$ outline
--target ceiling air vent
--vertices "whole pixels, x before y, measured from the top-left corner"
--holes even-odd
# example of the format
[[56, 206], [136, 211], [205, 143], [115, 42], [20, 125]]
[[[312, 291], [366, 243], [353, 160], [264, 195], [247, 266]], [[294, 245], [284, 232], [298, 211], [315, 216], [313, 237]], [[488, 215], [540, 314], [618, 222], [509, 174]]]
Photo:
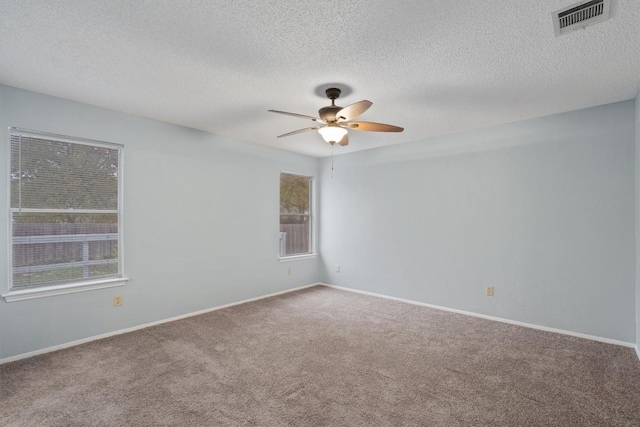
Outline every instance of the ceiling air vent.
[[591, 0], [578, 3], [552, 13], [555, 33], [556, 37], [571, 31], [585, 27], [608, 19], [610, 15], [610, 0]]

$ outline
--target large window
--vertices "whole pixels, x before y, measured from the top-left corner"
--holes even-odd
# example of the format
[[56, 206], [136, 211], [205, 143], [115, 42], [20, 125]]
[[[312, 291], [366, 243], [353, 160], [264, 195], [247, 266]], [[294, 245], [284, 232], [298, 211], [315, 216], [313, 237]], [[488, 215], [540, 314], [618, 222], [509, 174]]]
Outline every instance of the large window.
[[312, 244], [312, 221], [311, 214], [312, 184], [311, 177], [287, 173], [282, 172], [280, 176], [280, 256], [285, 257], [309, 254], [313, 253]]
[[121, 216], [121, 182], [122, 146], [12, 128], [10, 132], [10, 269], [10, 292], [48, 288], [75, 285], [93, 285], [122, 277]]

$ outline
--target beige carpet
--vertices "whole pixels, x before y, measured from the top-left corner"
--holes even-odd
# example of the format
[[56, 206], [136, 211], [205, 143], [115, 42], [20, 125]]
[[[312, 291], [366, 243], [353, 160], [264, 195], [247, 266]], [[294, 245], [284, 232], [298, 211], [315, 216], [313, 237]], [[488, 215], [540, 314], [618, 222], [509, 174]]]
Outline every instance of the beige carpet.
[[5, 365], [0, 367], [0, 426], [328, 426], [640, 426], [640, 363], [632, 349], [518, 327], [323, 287], [309, 289], [229, 308]]

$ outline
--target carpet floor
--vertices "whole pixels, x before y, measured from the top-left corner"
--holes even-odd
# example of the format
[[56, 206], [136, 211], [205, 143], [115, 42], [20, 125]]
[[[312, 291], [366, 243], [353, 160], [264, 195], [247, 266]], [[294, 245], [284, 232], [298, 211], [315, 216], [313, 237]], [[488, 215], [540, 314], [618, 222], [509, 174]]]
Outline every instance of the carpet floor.
[[632, 349], [560, 335], [319, 286], [248, 303], [0, 366], [0, 426], [508, 426], [640, 426], [640, 363]]

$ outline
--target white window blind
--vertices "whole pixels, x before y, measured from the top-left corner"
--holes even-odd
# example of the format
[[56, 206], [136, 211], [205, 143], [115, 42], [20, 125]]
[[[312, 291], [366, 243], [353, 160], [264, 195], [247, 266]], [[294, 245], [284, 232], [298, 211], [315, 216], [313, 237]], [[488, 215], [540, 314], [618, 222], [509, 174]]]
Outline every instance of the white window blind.
[[122, 146], [107, 143], [11, 128], [10, 133], [10, 227], [11, 231], [10, 264], [12, 269], [10, 289], [15, 290], [109, 278], [122, 277], [121, 264], [122, 254], [120, 233], [121, 225], [121, 180]]
[[280, 176], [280, 256], [283, 257], [308, 254], [312, 253], [312, 231], [311, 208], [312, 192], [311, 177], [287, 173], [282, 172]]

